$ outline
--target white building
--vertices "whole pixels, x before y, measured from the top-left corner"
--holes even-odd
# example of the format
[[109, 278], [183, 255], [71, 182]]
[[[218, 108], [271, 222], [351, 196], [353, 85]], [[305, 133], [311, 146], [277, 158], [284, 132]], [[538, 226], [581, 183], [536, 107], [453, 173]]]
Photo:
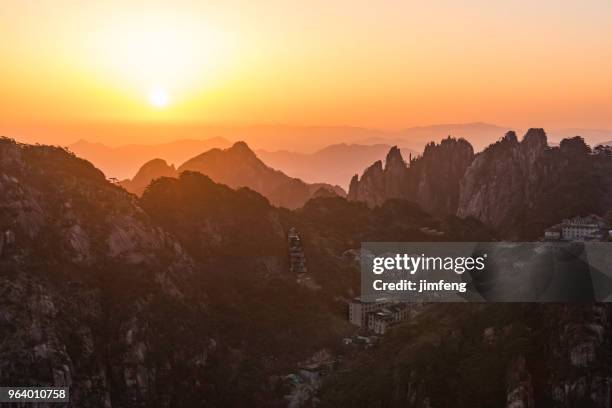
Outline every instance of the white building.
[[561, 235], [564, 240], [596, 240], [604, 238], [603, 232], [606, 227], [606, 223], [602, 218], [595, 215], [591, 215], [586, 217], [576, 217], [564, 220], [561, 225]]
[[384, 307], [374, 312], [368, 313], [368, 329], [379, 335], [383, 335], [389, 327], [408, 318], [409, 316], [409, 308], [405, 305], [395, 305]]
[[606, 223], [602, 218], [596, 215], [588, 215], [590, 216], [582, 217], [578, 216], [570, 219], [566, 219], [561, 223], [546, 229], [544, 238], [547, 240], [584, 241], [589, 241], [593, 240], [598, 241], [606, 239], [606, 232], [607, 228]]
[[367, 327], [367, 318], [369, 313], [376, 311], [389, 304], [389, 302], [385, 299], [380, 299], [375, 302], [363, 302], [360, 297], [356, 297], [349, 302], [349, 322], [354, 325], [361, 327]]

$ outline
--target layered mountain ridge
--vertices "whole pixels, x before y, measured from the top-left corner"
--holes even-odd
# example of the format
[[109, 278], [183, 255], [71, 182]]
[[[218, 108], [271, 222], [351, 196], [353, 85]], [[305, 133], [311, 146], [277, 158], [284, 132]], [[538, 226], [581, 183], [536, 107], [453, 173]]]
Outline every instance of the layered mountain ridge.
[[[204, 401], [215, 406], [242, 406], [248, 395], [251, 406], [267, 406], [281, 391], [261, 379], [285, 370], [332, 340], [341, 338], [348, 325], [329, 310], [328, 305], [298, 286], [293, 275], [288, 273], [286, 229], [281, 210], [271, 206], [266, 198], [247, 188], [236, 190], [216, 183], [201, 173], [185, 171], [177, 178], [162, 177], [140, 199], [107, 180], [101, 171], [59, 147], [20, 145], [9, 139], [0, 139], [0, 383], [37, 386], [49, 385], [70, 387], [71, 402], [81, 407], [193, 406]], [[286, 331], [279, 333], [274, 323], [281, 320]], [[261, 361], [273, 353], [278, 362]], [[316, 319], [317, 331], [311, 330]]]
[[275, 205], [291, 209], [300, 207], [320, 189], [326, 190], [333, 194], [345, 197], [346, 194], [342, 188], [324, 183], [316, 183], [308, 184], [297, 178], [293, 178], [278, 170], [273, 169], [260, 160], [245, 142], [237, 142], [227, 149], [213, 148], [188, 160], [175, 170], [173, 166], [169, 166], [162, 160], [158, 159], [150, 161], [143, 166], [132, 180], [121, 181], [121, 185], [129, 191], [138, 195], [142, 194], [147, 186], [155, 179], [162, 177], [176, 177], [181, 173], [187, 171], [199, 172], [208, 176], [215, 181], [236, 188], [247, 187], [265, 196]]
[[212, 137], [204, 139], [185, 139], [152, 145], [138, 144], [131, 144], [114, 147], [107, 146], [101, 143], [94, 143], [84, 140], [80, 140], [68, 146], [71, 151], [92, 163], [109, 177], [113, 177], [121, 180], [134, 175], [143, 163], [159, 158], [174, 164], [182, 163], [192, 157], [195, 152], [200, 152], [215, 148], [226, 148], [232, 145], [227, 139], [220, 137]]
[[[321, 394], [301, 399], [302, 407], [315, 402], [325, 407], [363, 406], [472, 407], [476, 400], [487, 406], [575, 406], [608, 407], [610, 390], [610, 308], [605, 305], [540, 305], [452, 304], [435, 305], [386, 334], [378, 346], [355, 352], [340, 341], [356, 333], [347, 323], [345, 301], [359, 293], [359, 267], [354, 255], [364, 241], [488, 241], [494, 237], [474, 218], [434, 217], [407, 200], [390, 199], [374, 207], [332, 195], [311, 199], [302, 208], [292, 211], [271, 206], [266, 198], [249, 188], [231, 189], [198, 172], [184, 171], [177, 177], [156, 178], [140, 198], [111, 183], [92, 164], [56, 147], [22, 145], [0, 138], [0, 383], [23, 386], [69, 386], [72, 404], [81, 407], [167, 407], [182, 406], [285, 407], [293, 387], [290, 376], [320, 351], [337, 356], [342, 366], [325, 378]], [[288, 268], [287, 230], [297, 227], [316, 289], [301, 286]], [[562, 143], [552, 162], [563, 156], [583, 176], [584, 162], [592, 163], [593, 175], [600, 175], [607, 162], [596, 160], [579, 139]], [[400, 155], [395, 151], [389, 156], [389, 175], [401, 168]], [[507, 148], [520, 149], [510, 134], [498, 153], [505, 157]], [[531, 163], [529, 148], [519, 161]], [[490, 381], [482, 382], [482, 372], [490, 373]], [[442, 233], [430, 236], [432, 228]]]
[[[290, 175], [311, 183], [320, 182], [330, 183], [348, 189], [348, 183], [354, 173], [361, 170], [371, 163], [379, 159], [383, 159], [392, 145], [387, 144], [375, 144], [371, 145], [342, 143], [328, 146], [312, 153], [302, 153], [290, 151], [273, 151], [257, 150], [257, 154], [265, 163]], [[416, 151], [406, 148], [401, 148], [403, 155], [407, 157], [411, 154], [416, 155]]]

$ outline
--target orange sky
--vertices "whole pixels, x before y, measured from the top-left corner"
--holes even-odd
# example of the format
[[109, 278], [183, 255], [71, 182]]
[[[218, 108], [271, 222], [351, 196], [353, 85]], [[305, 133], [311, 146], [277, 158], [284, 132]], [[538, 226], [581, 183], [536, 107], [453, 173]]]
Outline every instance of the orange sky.
[[348, 125], [389, 128], [436, 123], [483, 121], [524, 128], [530, 126], [612, 128], [612, 3], [601, 1], [580, 2], [554, 1], [525, 2], [447, 1], [370, 1], [256, 2], [250, 1], [194, 2], [57, 1], [5, 0], [0, 3], [0, 134], [47, 143], [68, 143], [93, 123], [104, 123], [110, 134], [97, 137], [101, 142], [143, 142], [144, 135], [123, 135], [121, 122], [158, 123], [278, 123], [304, 125]]

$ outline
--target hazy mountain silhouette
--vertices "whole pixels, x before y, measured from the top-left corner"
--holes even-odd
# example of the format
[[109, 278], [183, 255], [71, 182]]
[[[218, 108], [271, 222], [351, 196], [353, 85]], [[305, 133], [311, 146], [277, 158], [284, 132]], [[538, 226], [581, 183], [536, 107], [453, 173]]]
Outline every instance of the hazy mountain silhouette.
[[100, 143], [94, 143], [82, 140], [68, 146], [70, 150], [79, 156], [91, 162], [104, 172], [106, 176], [121, 179], [132, 177], [144, 162], [154, 159], [159, 158], [171, 163], [180, 164], [192, 157], [194, 153], [208, 150], [215, 147], [222, 148], [228, 147], [231, 143], [220, 136], [207, 139], [199, 140], [178, 140], [166, 143], [149, 145], [139, 144], [132, 144], [115, 147], [110, 147]]
[[437, 124], [426, 126], [409, 127], [395, 132], [388, 132], [386, 136], [380, 137], [368, 138], [356, 141], [359, 143], [367, 144], [380, 143], [392, 145], [405, 146], [422, 151], [426, 145], [432, 141], [438, 141], [450, 135], [455, 138], [463, 138], [469, 141], [477, 152], [497, 140], [499, 134], [508, 130], [511, 128], [482, 122], [475, 122], [473, 123], [445, 124]]
[[212, 149], [190, 159], [175, 170], [174, 166], [169, 166], [164, 160], [158, 159], [152, 160], [144, 164], [132, 180], [125, 180], [120, 183], [125, 189], [140, 196], [152, 181], [161, 177], [176, 177], [181, 173], [187, 171], [199, 172], [208, 176], [216, 182], [235, 188], [247, 187], [267, 197], [273, 204], [288, 208], [298, 208], [315, 195], [320, 196], [323, 188], [333, 195], [346, 196], [345, 192], [341, 187], [323, 183], [317, 183], [309, 184], [297, 178], [293, 178], [268, 166], [243, 142], [238, 142], [226, 149]]
[[267, 166], [248, 146], [245, 142], [237, 142], [229, 149], [212, 149], [189, 160], [178, 168], [179, 173], [186, 171], [196, 171], [205, 174], [215, 181], [234, 188], [243, 187], [248, 187], [267, 197], [273, 204], [289, 208], [301, 207], [319, 188], [324, 187], [344, 197], [345, 193], [340, 187], [322, 183], [306, 184], [302, 180], [290, 177], [280, 171]]
[[147, 186], [154, 180], [161, 177], [172, 177], [176, 178], [179, 174], [173, 165], [168, 165], [166, 161], [162, 159], [153, 159], [143, 165], [132, 179], [127, 179], [120, 182], [120, 184], [127, 190], [139, 196], [143, 193]]
[[[386, 144], [364, 145], [343, 143], [328, 146], [311, 154], [288, 151], [276, 151], [272, 152], [258, 149], [257, 154], [264, 162], [273, 167], [281, 170], [290, 176], [297, 177], [308, 182], [323, 182], [340, 185], [347, 190], [351, 176], [374, 161], [384, 159], [391, 146]], [[416, 151], [403, 147], [402, 152], [405, 157], [416, 156]]]
[[[510, 129], [486, 123], [466, 123], [464, 124], [441, 124], [393, 130], [385, 130], [346, 126], [298, 126], [276, 125], [229, 126], [189, 125], [159, 125], [154, 128], [142, 127], [129, 128], [133, 133], [127, 133], [124, 140], [167, 140], [164, 142], [150, 145], [142, 143], [111, 147], [104, 144], [81, 140], [68, 146], [71, 151], [90, 161], [104, 172], [107, 176], [122, 179], [132, 176], [144, 162], [158, 157], [170, 163], [179, 164], [193, 156], [194, 152], [229, 147], [232, 140], [243, 140], [255, 149], [271, 152], [283, 150], [302, 153], [312, 153], [334, 144], [350, 144], [373, 145], [380, 144], [395, 145], [421, 152], [425, 145], [432, 140], [440, 140], [448, 135], [465, 138], [470, 141], [477, 151], [494, 142], [498, 135]], [[105, 131], [112, 131], [101, 125], [99, 129], [92, 130], [92, 136], [99, 140], [105, 140]], [[172, 141], [168, 135], [179, 135], [188, 139], [184, 139]], [[142, 134], [148, 133], [149, 137], [143, 139]]]
[[563, 129], [559, 129], [548, 131], [549, 137], [553, 142], [557, 143], [564, 139], [573, 137], [577, 135], [583, 137], [590, 145], [594, 146], [600, 144], [608, 144], [612, 143], [612, 130], [608, 129], [575, 128], [567, 128]]

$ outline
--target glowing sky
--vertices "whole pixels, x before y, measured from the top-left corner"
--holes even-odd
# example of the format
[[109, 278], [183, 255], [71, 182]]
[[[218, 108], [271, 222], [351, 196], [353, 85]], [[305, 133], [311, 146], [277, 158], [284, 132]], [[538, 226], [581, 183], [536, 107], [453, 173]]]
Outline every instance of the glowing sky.
[[524, 1], [502, 2], [478, 1], [309, 1], [125, 2], [3, 0], [0, 4], [0, 131], [30, 126], [58, 126], [79, 122], [164, 121], [218, 123], [277, 123], [307, 125], [350, 125], [389, 128], [436, 123], [483, 121], [514, 126], [612, 127], [612, 1]]

